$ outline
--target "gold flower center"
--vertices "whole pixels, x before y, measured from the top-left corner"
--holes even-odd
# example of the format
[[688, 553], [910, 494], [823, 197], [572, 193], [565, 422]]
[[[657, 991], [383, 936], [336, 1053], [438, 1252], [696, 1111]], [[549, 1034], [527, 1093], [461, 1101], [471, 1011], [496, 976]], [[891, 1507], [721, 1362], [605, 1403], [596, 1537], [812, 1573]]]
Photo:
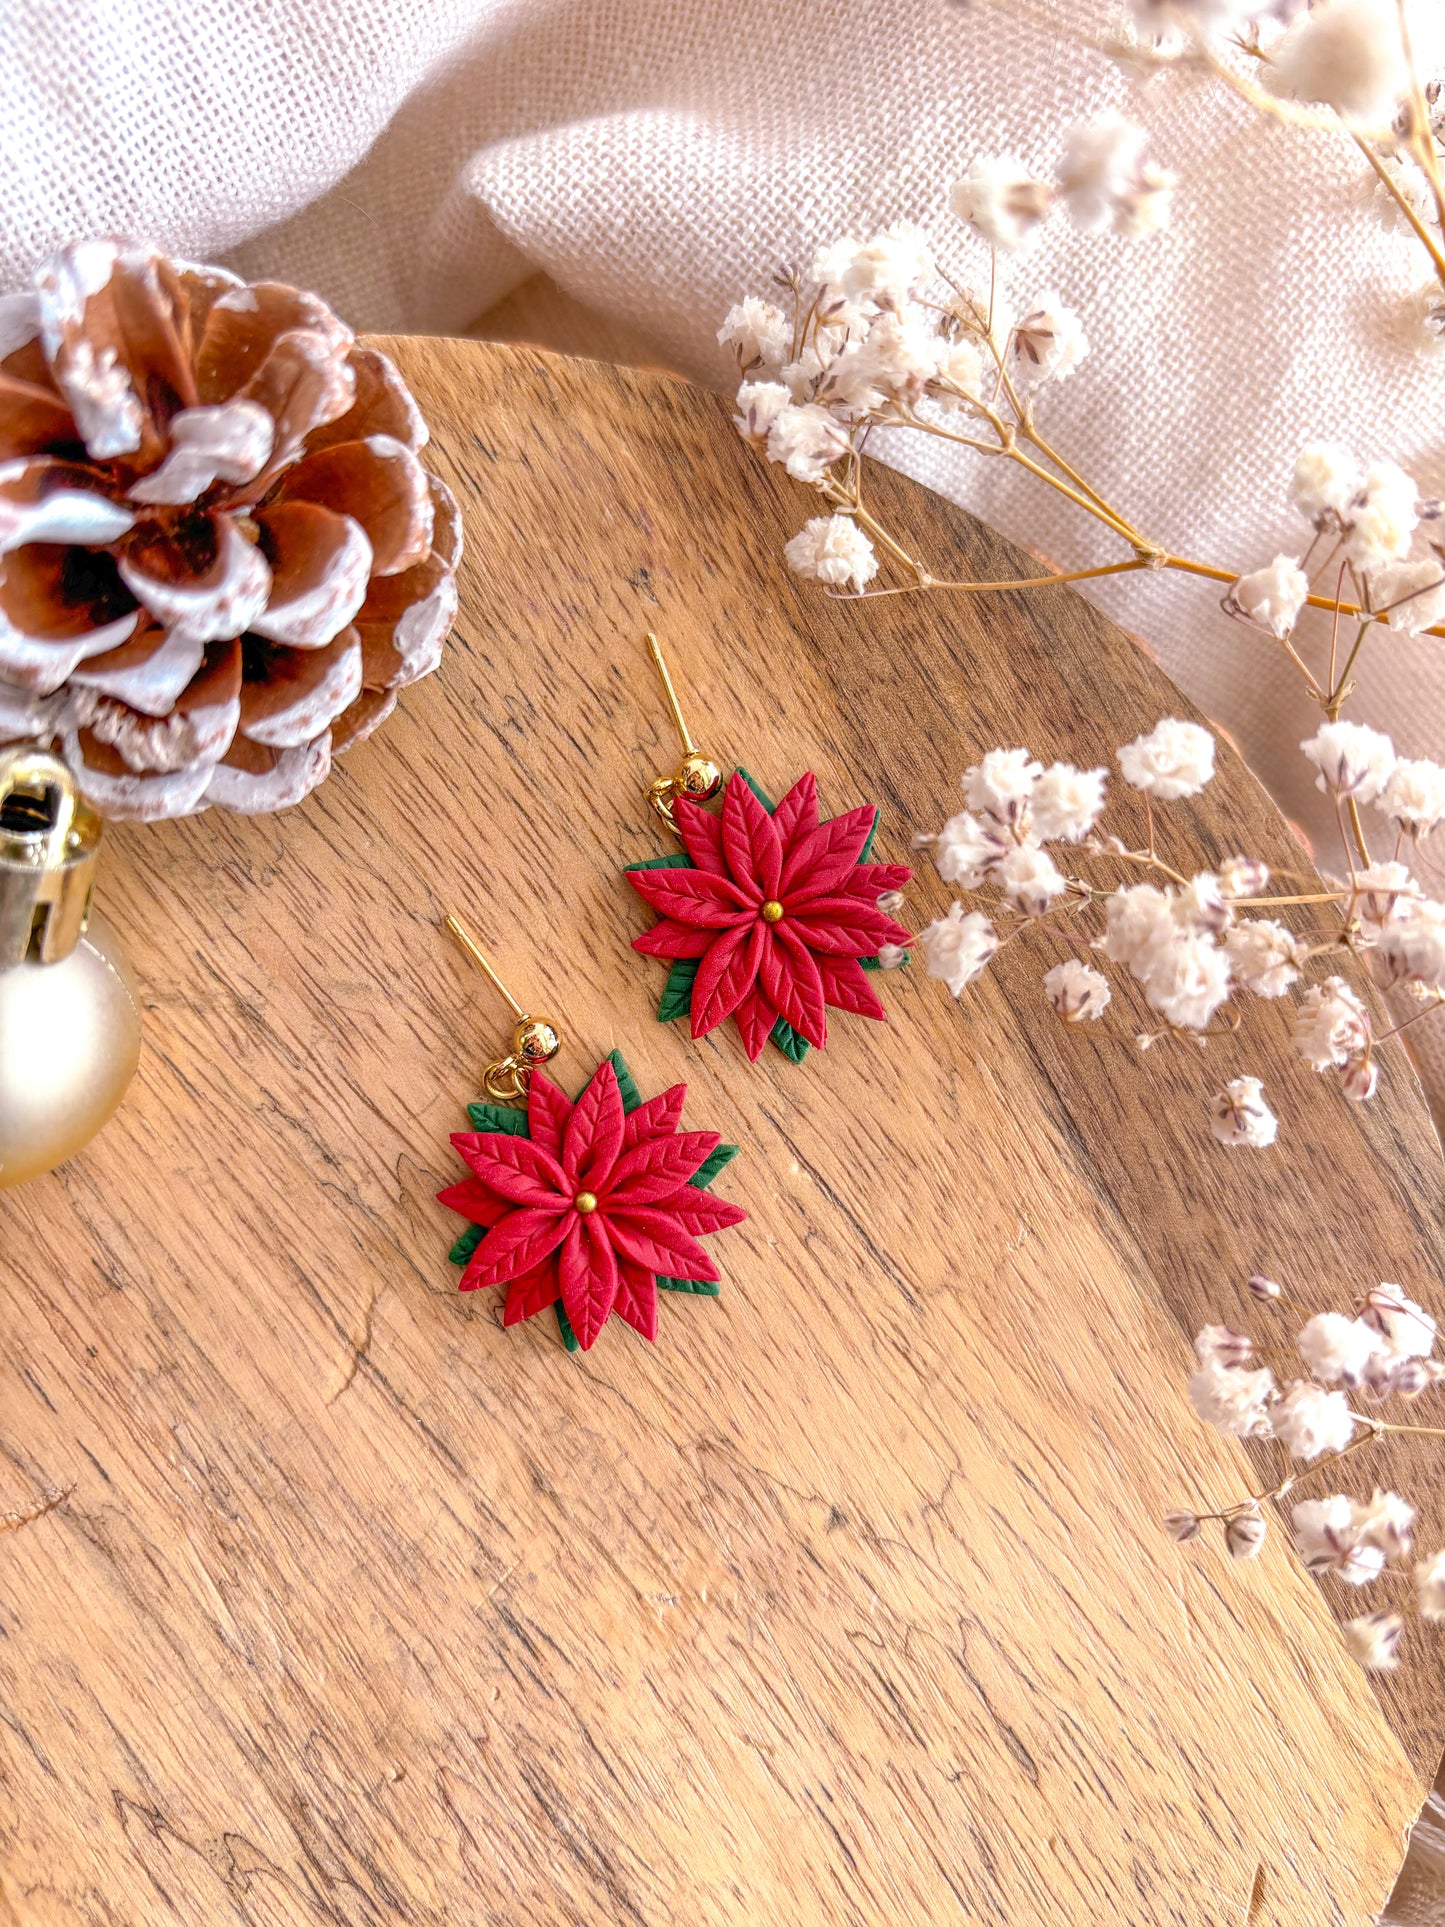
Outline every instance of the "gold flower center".
[[770, 925], [775, 924], [784, 917], [784, 907], [781, 902], [769, 899], [762, 904], [760, 913], [763, 920]]
[[578, 1193], [574, 1201], [575, 1209], [583, 1215], [591, 1214], [597, 1207], [598, 1200], [592, 1192], [583, 1191]]

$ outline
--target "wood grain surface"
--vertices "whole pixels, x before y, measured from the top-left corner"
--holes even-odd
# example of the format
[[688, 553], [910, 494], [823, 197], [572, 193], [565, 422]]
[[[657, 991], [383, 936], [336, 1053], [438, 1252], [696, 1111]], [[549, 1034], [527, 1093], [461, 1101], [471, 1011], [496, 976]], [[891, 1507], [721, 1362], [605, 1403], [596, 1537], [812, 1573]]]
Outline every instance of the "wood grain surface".
[[[603, 1927], [920, 1927], [959, 1922], [1028, 1927], [1357, 1927], [1383, 1903], [1442, 1740], [1441, 1666], [1428, 1646], [1379, 1697], [1341, 1650], [1327, 1597], [1272, 1537], [1257, 1562], [1229, 1570], [1217, 1546], [1175, 1548], [1158, 1520], [1176, 1502], [1228, 1498], [1262, 1468], [1195, 1423], [1182, 1390], [1196, 1323], [1239, 1313], [1242, 1277], [1269, 1268], [1311, 1309], [1386, 1277], [1433, 1296], [1445, 1186], [1425, 1105], [1398, 1055], [1375, 1106], [1354, 1109], [1292, 1060], [1277, 1009], [1244, 1041], [1137, 1058], [1127, 995], [1085, 1036], [1065, 1032], [1039, 995], [1043, 948], [1020, 943], [960, 1006], [917, 970], [886, 977], [887, 1028], [840, 1017], [827, 1053], [748, 1065], [729, 1026], [698, 1046], [654, 1017], [662, 970], [627, 947], [648, 920], [620, 868], [666, 847], [640, 791], [676, 754], [640, 637], [664, 635], [704, 746], [777, 790], [812, 767], [828, 810], [879, 800], [885, 861], [956, 807], [958, 772], [996, 741], [1090, 762], [1183, 703], [1143, 655], [1072, 594], [831, 604], [787, 578], [777, 552], [809, 501], [740, 446], [721, 403], [674, 381], [476, 343], [390, 342], [420, 396], [468, 526], [460, 622], [441, 670], [296, 813], [254, 821], [221, 816], [115, 833], [101, 896], [144, 985], [148, 1039], [134, 1098], [81, 1160], [0, 1200], [0, 1511], [0, 1919], [30, 1927]], [[688, 1119], [744, 1146], [722, 1188], [752, 1215], [717, 1241], [722, 1298], [668, 1300], [655, 1348], [612, 1324], [589, 1355], [568, 1357], [548, 1319], [504, 1332], [493, 1293], [461, 1298], [445, 1254], [458, 1224], [432, 1197], [460, 1171], [447, 1142], [510, 1022], [488, 985], [436, 928], [447, 907], [470, 914], [510, 983], [565, 1027], [558, 1077], [573, 1089], [615, 1044], [648, 1092], [685, 1078]], [[1202, 800], [1168, 812], [1185, 866], [1246, 849], [1298, 866], [1287, 830], [1231, 752]], [[1017, 572], [1019, 553], [903, 479], [878, 477], [885, 512], [966, 571]], [[1218, 1078], [1258, 1071], [1287, 1124], [1287, 1149], [1231, 1157], [1205, 1142], [1202, 1104]], [[926, 878], [911, 893], [915, 922], [947, 900]], [[1429, 1465], [1400, 1452], [1389, 1469], [1416, 1491]]]

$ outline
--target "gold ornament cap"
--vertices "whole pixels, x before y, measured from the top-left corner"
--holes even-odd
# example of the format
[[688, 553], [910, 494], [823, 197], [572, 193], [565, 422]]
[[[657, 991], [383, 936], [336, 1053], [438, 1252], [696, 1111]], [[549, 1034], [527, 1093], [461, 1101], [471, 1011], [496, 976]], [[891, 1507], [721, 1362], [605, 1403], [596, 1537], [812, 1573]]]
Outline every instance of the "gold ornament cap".
[[85, 931], [103, 827], [99, 815], [82, 799], [70, 770], [57, 756], [32, 745], [0, 750], [0, 972], [30, 961], [46, 965], [60, 963], [74, 952]]

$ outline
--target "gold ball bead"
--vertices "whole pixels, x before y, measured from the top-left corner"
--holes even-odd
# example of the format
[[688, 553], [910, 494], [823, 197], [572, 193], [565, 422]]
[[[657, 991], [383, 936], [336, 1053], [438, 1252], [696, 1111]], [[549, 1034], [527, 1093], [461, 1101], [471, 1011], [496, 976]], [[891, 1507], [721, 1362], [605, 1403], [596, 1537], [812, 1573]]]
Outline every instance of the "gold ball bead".
[[708, 800], [717, 794], [723, 783], [722, 772], [712, 760], [695, 751], [685, 756], [679, 764], [673, 778], [673, 788], [675, 793], [697, 802]]
[[514, 1053], [528, 1064], [535, 1065], [550, 1061], [560, 1050], [560, 1036], [549, 1019], [528, 1017], [517, 1025], [514, 1035]]
[[577, 1194], [574, 1200], [575, 1209], [581, 1214], [588, 1215], [596, 1210], [598, 1201], [594, 1193], [583, 1191]]
[[762, 904], [760, 913], [763, 920], [770, 925], [778, 923], [784, 916], [784, 906], [778, 900], [767, 900]]

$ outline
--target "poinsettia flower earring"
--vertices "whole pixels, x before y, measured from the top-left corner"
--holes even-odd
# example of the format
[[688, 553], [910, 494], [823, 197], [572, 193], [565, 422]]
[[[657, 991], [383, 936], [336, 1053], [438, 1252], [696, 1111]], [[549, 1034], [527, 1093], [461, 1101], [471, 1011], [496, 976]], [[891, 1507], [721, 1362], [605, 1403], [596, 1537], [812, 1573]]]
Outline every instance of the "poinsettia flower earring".
[[[776, 805], [742, 768], [724, 782], [718, 764], [696, 751], [656, 637], [646, 637], [685, 749], [675, 776], [655, 781], [645, 793], [656, 811], [682, 842], [682, 851], [641, 862], [625, 874], [660, 920], [635, 940], [633, 948], [671, 963], [658, 1014], [664, 1023], [687, 1014], [696, 1040], [733, 1016], [749, 1059], [756, 1061], [769, 1039], [795, 1062], [827, 1041], [826, 1007], [883, 1021], [887, 1013], [867, 974], [906, 963], [911, 934], [892, 918], [911, 868], [870, 861], [879, 812], [870, 804], [820, 822], [815, 776], [805, 773]], [[720, 813], [701, 807], [722, 790]]]
[[511, 1051], [487, 1066], [481, 1082], [486, 1098], [467, 1107], [472, 1130], [451, 1136], [470, 1176], [438, 1193], [439, 1201], [472, 1222], [450, 1251], [452, 1262], [465, 1266], [459, 1287], [463, 1292], [493, 1286], [505, 1290], [504, 1323], [509, 1326], [553, 1307], [567, 1349], [589, 1349], [613, 1312], [651, 1342], [656, 1336], [659, 1290], [717, 1297], [719, 1273], [697, 1239], [744, 1220], [742, 1208], [709, 1194], [708, 1187], [738, 1151], [714, 1133], [679, 1131], [686, 1086], [679, 1084], [644, 1102], [619, 1051], [603, 1059], [575, 1102], [541, 1068], [555, 1057], [562, 1043], [555, 1023], [523, 1012], [460, 919], [449, 915], [445, 925], [507, 1000], [518, 1018]]

